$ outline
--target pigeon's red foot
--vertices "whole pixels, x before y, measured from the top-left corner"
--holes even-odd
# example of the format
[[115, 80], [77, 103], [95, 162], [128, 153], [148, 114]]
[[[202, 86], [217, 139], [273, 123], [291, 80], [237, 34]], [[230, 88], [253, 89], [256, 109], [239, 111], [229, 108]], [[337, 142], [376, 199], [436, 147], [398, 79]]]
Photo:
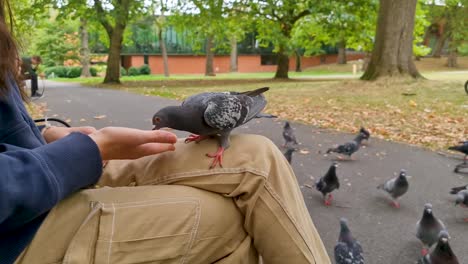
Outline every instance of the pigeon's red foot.
[[326, 206], [330, 206], [332, 203], [333, 198], [332, 194], [330, 194], [327, 196], [329, 197], [324, 200], [324, 205]]
[[430, 251], [426, 248], [422, 248], [421, 251], [421, 255], [424, 256], [428, 254], [429, 252]]
[[468, 223], [468, 218], [464, 218], [463, 221]]
[[390, 203], [392, 207], [399, 209], [400, 207], [400, 203], [395, 201], [393, 201]]
[[186, 143], [195, 142], [197, 143], [207, 138], [206, 136], [192, 134], [190, 135], [186, 138], [184, 142]]
[[214, 159], [210, 167], [210, 169], [214, 168], [218, 163], [222, 169], [223, 166], [222, 165], [222, 158], [224, 150], [224, 148], [223, 147], [219, 147], [216, 153], [212, 154], [206, 154], [206, 156]]

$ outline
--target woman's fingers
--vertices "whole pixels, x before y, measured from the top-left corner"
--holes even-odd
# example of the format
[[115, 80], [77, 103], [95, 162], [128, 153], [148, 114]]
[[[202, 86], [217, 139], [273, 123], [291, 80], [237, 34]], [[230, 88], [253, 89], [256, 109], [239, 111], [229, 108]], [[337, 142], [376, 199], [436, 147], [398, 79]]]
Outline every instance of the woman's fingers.
[[157, 154], [169, 151], [174, 151], [176, 147], [172, 144], [156, 143], [148, 143], [138, 146], [135, 150], [135, 154], [136, 158], [142, 157], [145, 156]]

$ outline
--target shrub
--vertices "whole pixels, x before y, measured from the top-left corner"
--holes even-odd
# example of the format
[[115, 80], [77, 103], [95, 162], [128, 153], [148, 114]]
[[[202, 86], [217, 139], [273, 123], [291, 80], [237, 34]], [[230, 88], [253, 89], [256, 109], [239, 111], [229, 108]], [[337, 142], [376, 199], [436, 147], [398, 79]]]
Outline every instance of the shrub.
[[122, 76], [126, 76], [127, 74], [127, 70], [123, 67], [121, 67], [120, 70], [120, 75]]
[[128, 75], [131, 76], [135, 76], [139, 75], [139, 71], [138, 68], [134, 67], [130, 67], [128, 70]]
[[145, 64], [141, 66], [138, 70], [139, 70], [139, 74], [142, 75], [149, 75], [151, 74], [151, 70], [149, 66], [150, 65]]
[[90, 70], [91, 76], [96, 77], [98, 72], [98, 70], [96, 68], [92, 67], [90, 67]]
[[72, 67], [65, 67], [67, 68], [66, 75], [67, 78], [77, 78], [81, 76], [82, 68], [83, 67], [74, 66]]
[[44, 69], [44, 73], [47, 75], [45, 76], [49, 76], [53, 74], [55, 77], [66, 78], [67, 76], [67, 67], [61, 66], [53, 66], [55, 67], [51, 67]]

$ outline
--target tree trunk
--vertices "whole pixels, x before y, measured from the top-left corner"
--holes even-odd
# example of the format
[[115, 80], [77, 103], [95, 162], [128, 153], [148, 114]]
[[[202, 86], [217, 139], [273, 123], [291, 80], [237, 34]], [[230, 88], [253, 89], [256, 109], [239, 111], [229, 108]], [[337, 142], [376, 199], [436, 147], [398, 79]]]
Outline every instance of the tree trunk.
[[346, 52], [346, 42], [344, 40], [337, 42], [338, 50], [338, 54], [337, 63], [340, 64], [345, 64], [347, 63]]
[[107, 68], [104, 83], [113, 83], [120, 84], [120, 75], [121, 59], [120, 57], [123, 38], [124, 28], [119, 26], [117, 26], [112, 30], [112, 34], [108, 34], [110, 41], [109, 56], [108, 54]]
[[164, 75], [165, 77], [169, 77], [170, 76], [168, 62], [168, 56], [166, 48], [166, 45], [162, 35], [163, 30], [161, 25], [158, 25], [158, 39], [160, 46], [162, 56], [163, 60]]
[[449, 43], [449, 52], [447, 60], [447, 67], [454, 68], [458, 67], [457, 58], [457, 45], [454, 41], [453, 38], [450, 38]]
[[232, 37], [230, 41], [231, 50], [230, 53], [230, 72], [237, 72], [238, 70], [238, 56], [237, 43], [237, 39], [234, 37]]
[[380, 4], [377, 27], [376, 38], [374, 47], [369, 65], [361, 79], [366, 80], [374, 80], [381, 77], [402, 77], [406, 76], [414, 78], [421, 77], [413, 61], [413, 37], [415, 14], [417, 0], [380, 0]]
[[277, 79], [288, 79], [289, 65], [289, 57], [285, 50], [285, 48], [281, 47], [280, 47], [279, 51], [277, 54], [277, 69], [274, 78]]
[[296, 66], [295, 69], [296, 72], [302, 72], [302, 57], [299, 50], [300, 49], [296, 49], [295, 54], [295, 63], [296, 61], [295, 66]]
[[205, 76], [214, 76], [216, 75], [213, 68], [214, 60], [213, 42], [213, 38], [212, 36], [208, 36], [206, 41], [206, 65]]
[[440, 58], [442, 53], [443, 48], [445, 44], [447, 37], [445, 33], [445, 31], [438, 39], [434, 48], [432, 55], [433, 58]]
[[87, 20], [83, 18], [80, 18], [80, 33], [81, 41], [80, 56], [80, 60], [82, 67], [81, 77], [91, 77], [90, 68], [90, 62], [89, 41], [89, 35], [87, 29]]
[[371, 54], [370, 52], [366, 52], [363, 60], [362, 68], [361, 70], [365, 72], [365, 70], [366, 72], [369, 65], [371, 58]]

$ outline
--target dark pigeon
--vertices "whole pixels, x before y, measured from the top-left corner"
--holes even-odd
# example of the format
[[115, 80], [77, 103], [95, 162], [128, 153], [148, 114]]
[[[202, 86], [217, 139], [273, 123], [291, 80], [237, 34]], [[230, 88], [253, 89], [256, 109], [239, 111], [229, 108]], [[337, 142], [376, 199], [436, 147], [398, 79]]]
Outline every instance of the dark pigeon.
[[288, 147], [294, 144], [295, 145], [299, 144], [298, 143], [296, 139], [295, 133], [293, 129], [288, 121], [286, 121], [283, 128], [283, 134], [282, 134], [285, 141], [284, 147]]
[[398, 199], [402, 196], [408, 191], [409, 185], [406, 175], [406, 171], [402, 169], [400, 172], [399, 176], [386, 181], [386, 182], [382, 184], [377, 187], [378, 189], [382, 189], [388, 193], [389, 193], [393, 200], [392, 201], [392, 205], [396, 208], [400, 208], [400, 203], [399, 205]]
[[338, 167], [338, 163], [337, 162], [333, 162], [326, 174], [324, 176], [317, 180], [315, 186], [317, 190], [321, 192], [324, 198], [324, 204], [327, 206], [331, 205], [331, 201], [333, 200], [333, 197], [331, 193], [332, 192], [340, 187], [339, 180], [336, 174], [336, 168]]
[[461, 140], [460, 145], [452, 146], [447, 149], [451, 150], [456, 151], [463, 153], [465, 155], [464, 158], [464, 163], [468, 162], [467, 161], [468, 153], [468, 141], [462, 141]]
[[344, 218], [340, 218], [340, 224], [341, 228], [339, 236], [338, 241], [334, 249], [335, 259], [336, 264], [364, 264], [364, 260], [362, 247], [358, 241], [353, 237], [349, 228], [347, 224], [347, 220]]
[[288, 147], [284, 153], [284, 155], [287, 160], [291, 165], [292, 162], [292, 155], [296, 150], [297, 152], [297, 149], [292, 147]]
[[328, 154], [332, 152], [347, 155], [349, 158], [354, 153], [359, 150], [360, 147], [363, 139], [367, 136], [366, 135], [362, 133], [358, 133], [360, 134], [352, 141], [346, 143], [335, 148], [332, 148], [328, 149], [326, 153]]
[[[468, 208], [468, 190], [463, 190], [459, 192], [458, 191], [457, 196], [455, 201], [455, 205], [460, 205], [462, 207]], [[464, 218], [463, 221], [468, 222], [468, 218]]]
[[455, 194], [459, 193], [459, 192], [464, 190], [468, 190], [468, 183], [467, 185], [456, 187], [451, 188], [450, 194]]
[[197, 94], [189, 97], [179, 106], [171, 106], [165, 107], [158, 111], [152, 118], [154, 129], [158, 129], [166, 127], [193, 133], [186, 140], [186, 144], [193, 141], [197, 142], [212, 136], [217, 136], [219, 143], [218, 150], [213, 154], [207, 154], [208, 157], [214, 158], [210, 168], [214, 168], [218, 163], [222, 168], [222, 158], [224, 151], [230, 146], [229, 137], [232, 130], [258, 116], [265, 107], [267, 103], [263, 93], [269, 90], [268, 86], [251, 91], [243, 92], [209, 92]]
[[359, 131], [359, 133], [364, 135], [363, 140], [367, 140], [367, 142], [370, 138], [370, 134], [371, 135], [369, 131], [363, 127], [361, 127]]
[[439, 236], [437, 244], [433, 251], [429, 254], [425, 255], [419, 262], [419, 264], [459, 264], [458, 259], [452, 250], [449, 244], [449, 234], [445, 231], [440, 231]]
[[439, 232], [446, 229], [442, 221], [437, 218], [433, 215], [432, 209], [432, 205], [428, 203], [424, 206], [424, 210], [422, 218], [417, 222], [416, 227], [416, 235], [418, 239], [422, 242], [423, 246], [421, 252], [423, 256], [427, 254], [428, 250], [433, 244], [437, 243], [438, 239]]

